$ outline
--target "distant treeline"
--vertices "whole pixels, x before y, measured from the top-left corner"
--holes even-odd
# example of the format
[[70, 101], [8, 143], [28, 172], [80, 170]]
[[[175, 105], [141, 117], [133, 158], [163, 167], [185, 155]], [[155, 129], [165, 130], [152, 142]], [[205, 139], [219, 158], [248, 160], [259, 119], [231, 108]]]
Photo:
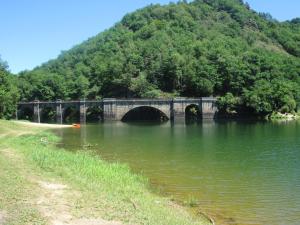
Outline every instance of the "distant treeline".
[[97, 99], [104, 97], [139, 97], [156, 98], [180, 96], [192, 97], [207, 96], [219, 96], [219, 106], [222, 112], [245, 112], [263, 116], [274, 111], [287, 112], [296, 111], [300, 101], [300, 19], [283, 22], [277, 22], [270, 14], [257, 13], [241, 0], [196, 0], [190, 3], [182, 1], [164, 6], [152, 5], [127, 15], [113, 27], [61, 54], [57, 59], [52, 60], [33, 70], [21, 72], [13, 83], [12, 88], [18, 83], [18, 90], [10, 89], [9, 93], [14, 96], [12, 100], [19, 96], [23, 100], [31, 100], [78, 99], [82, 98]]

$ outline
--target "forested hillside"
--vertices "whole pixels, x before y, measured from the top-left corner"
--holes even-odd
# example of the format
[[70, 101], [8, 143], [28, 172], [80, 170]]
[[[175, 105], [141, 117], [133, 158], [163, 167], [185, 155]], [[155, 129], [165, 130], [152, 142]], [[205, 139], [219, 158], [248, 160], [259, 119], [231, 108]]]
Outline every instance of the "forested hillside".
[[110, 29], [61, 54], [57, 59], [50, 61], [32, 71], [26, 71], [19, 74], [19, 87], [22, 100], [34, 100], [77, 99], [81, 98], [96, 99], [104, 97], [147, 97], [151, 98], [181, 96], [189, 97], [210, 96], [218, 96], [222, 97], [218, 103], [223, 111], [246, 111], [259, 114], [265, 114], [275, 111], [290, 112], [296, 110], [299, 103], [300, 89], [300, 18], [285, 22], [278, 22], [268, 14], [257, 13], [240, 0], [196, 0], [190, 3], [183, 1], [164, 6], [152, 5], [127, 15], [118, 23]]

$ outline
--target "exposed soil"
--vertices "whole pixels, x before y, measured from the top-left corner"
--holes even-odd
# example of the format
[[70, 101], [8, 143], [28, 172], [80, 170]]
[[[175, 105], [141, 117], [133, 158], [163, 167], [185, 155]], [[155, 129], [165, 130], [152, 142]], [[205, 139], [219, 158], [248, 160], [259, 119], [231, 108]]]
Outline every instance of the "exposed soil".
[[46, 182], [42, 181], [36, 181], [42, 190], [39, 194], [37, 201], [37, 206], [42, 215], [48, 220], [50, 224], [55, 225], [70, 225], [68, 224], [77, 225], [121, 225], [121, 222], [112, 221], [108, 221], [101, 219], [97, 218], [76, 218], [71, 215], [72, 208], [72, 204], [66, 200], [65, 195], [72, 193], [72, 195], [79, 195], [79, 193], [75, 193], [66, 186], [67, 185]]
[[7, 214], [5, 211], [1, 211], [0, 209], [0, 225], [4, 225], [5, 223], [6, 218]]

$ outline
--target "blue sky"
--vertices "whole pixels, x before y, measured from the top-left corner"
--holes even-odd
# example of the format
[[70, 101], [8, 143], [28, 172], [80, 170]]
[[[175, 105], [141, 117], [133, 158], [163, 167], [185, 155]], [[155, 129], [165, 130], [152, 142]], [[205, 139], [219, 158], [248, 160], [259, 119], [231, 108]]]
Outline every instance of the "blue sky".
[[[152, 3], [167, 4], [171, 0], [111, 0], [107, 1], [95, 0], [88, 0], [84, 1], [80, 0], [0, 0], [0, 27], [1, 31], [0, 38], [0, 54], [3, 60], [7, 61], [12, 72], [16, 73], [22, 70], [31, 69], [38, 65], [49, 60], [57, 57], [62, 50], [67, 50], [83, 41], [112, 26], [122, 18], [125, 14]], [[270, 13], [277, 19], [281, 21], [291, 19], [296, 17], [300, 17], [300, 0], [248, 0], [251, 7], [257, 11]]]

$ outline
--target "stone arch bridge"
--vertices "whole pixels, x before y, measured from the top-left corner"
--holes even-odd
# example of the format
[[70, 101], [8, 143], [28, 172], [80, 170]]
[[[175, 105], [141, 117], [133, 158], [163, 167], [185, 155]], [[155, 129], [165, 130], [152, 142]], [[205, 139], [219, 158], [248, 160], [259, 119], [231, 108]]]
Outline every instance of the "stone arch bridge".
[[18, 103], [16, 115], [17, 119], [19, 114], [26, 108], [30, 108], [33, 112], [33, 118], [34, 122], [41, 123], [41, 113], [44, 108], [53, 108], [56, 113], [56, 120], [58, 124], [62, 124], [65, 111], [68, 107], [75, 107], [80, 113], [80, 122], [85, 124], [87, 111], [91, 107], [95, 107], [102, 110], [102, 121], [115, 121], [121, 120], [125, 115], [132, 110], [141, 107], [149, 107], [154, 108], [164, 113], [166, 117], [172, 121], [177, 120], [184, 119], [185, 117], [186, 108], [192, 105], [196, 105], [199, 109], [201, 117], [204, 119], [213, 119], [215, 116], [217, 111], [216, 102], [216, 98], [210, 97], [204, 97], [202, 98], [185, 98], [163, 99], [120, 99], [108, 98], [100, 100], [89, 100], [67, 101], [57, 100], [59, 101], [46, 101], [22, 102]]

